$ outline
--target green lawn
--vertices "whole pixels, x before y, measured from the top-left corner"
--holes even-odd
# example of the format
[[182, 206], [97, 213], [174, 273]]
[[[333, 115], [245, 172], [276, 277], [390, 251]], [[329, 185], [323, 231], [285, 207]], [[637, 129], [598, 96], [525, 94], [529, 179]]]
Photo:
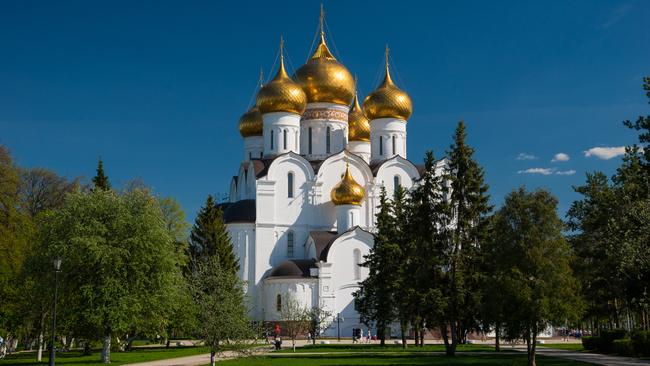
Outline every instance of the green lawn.
[[[334, 354], [319, 356], [297, 355], [298, 356], [281, 355], [269, 357], [252, 357], [219, 362], [218, 366], [234, 366], [238, 365], [247, 366], [262, 366], [271, 365], [284, 366], [303, 365], [316, 366], [325, 365], [329, 366], [368, 365], [453, 365], [504, 366], [525, 366], [527, 362], [526, 354], [500, 354], [478, 355], [461, 355], [451, 358], [443, 356], [436, 356], [412, 354], [408, 355], [387, 353], [382, 355], [338, 355]], [[547, 366], [589, 365], [584, 363], [556, 358], [538, 357], [538, 365]]]
[[[209, 353], [208, 347], [188, 347], [152, 348], [137, 348], [128, 352], [111, 352], [111, 365], [118, 365], [128, 363], [142, 362], [200, 354]], [[100, 353], [97, 349], [91, 356], [81, 356], [79, 351], [68, 352], [56, 355], [56, 365], [80, 366], [87, 365], [100, 365]], [[44, 353], [42, 363], [37, 363], [35, 353], [31, 352], [29, 353], [22, 353], [8, 356], [4, 359], [0, 360], [0, 366], [18, 365], [22, 366], [35, 365], [46, 365], [48, 361], [47, 353]]]
[[[440, 344], [430, 345], [426, 345], [423, 347], [417, 347], [410, 345], [404, 350], [401, 345], [388, 344], [382, 348], [379, 344], [337, 344], [323, 345], [318, 344], [301, 347], [296, 349], [296, 353], [315, 352], [410, 352], [445, 352], [444, 345]], [[468, 345], [458, 345], [457, 351], [494, 351], [493, 345], [466, 344]], [[283, 340], [283, 350], [275, 353], [293, 353], [290, 340]]]
[[582, 343], [556, 343], [554, 344], [540, 344], [539, 347], [543, 347], [559, 349], [571, 351], [585, 351], [583, 347]]

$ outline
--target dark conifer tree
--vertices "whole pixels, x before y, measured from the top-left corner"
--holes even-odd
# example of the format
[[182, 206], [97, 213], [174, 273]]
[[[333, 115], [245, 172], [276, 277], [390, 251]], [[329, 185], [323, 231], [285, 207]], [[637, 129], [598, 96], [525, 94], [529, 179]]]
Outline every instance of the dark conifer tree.
[[449, 355], [454, 355], [457, 344], [465, 341], [468, 332], [478, 328], [479, 322], [478, 318], [480, 302], [480, 245], [485, 237], [486, 229], [486, 215], [492, 210], [489, 203], [488, 186], [484, 183], [483, 168], [473, 159], [474, 149], [466, 144], [466, 136], [465, 123], [460, 121], [454, 135], [454, 141], [447, 153], [449, 161], [447, 176], [450, 185], [449, 204], [452, 210], [453, 228], [445, 230], [447, 246], [445, 250], [447, 257], [449, 287], [447, 289], [449, 300], [448, 311], [446, 315], [450, 328], [452, 339], [446, 350]]
[[369, 276], [361, 284], [361, 290], [355, 293], [355, 299], [358, 311], [363, 321], [368, 324], [374, 323], [382, 346], [385, 346], [386, 331], [390, 324], [395, 318], [395, 290], [399, 265], [399, 249], [395, 240], [397, 233], [395, 229], [395, 220], [393, 216], [393, 206], [386, 195], [386, 191], [383, 186], [381, 191], [379, 211], [377, 215], [377, 231], [373, 247], [362, 265], [369, 269]]
[[223, 219], [223, 213], [220, 207], [217, 206], [212, 195], [209, 195], [204, 205], [199, 212], [191, 231], [190, 236], [190, 244], [189, 248], [190, 266], [191, 270], [195, 269], [197, 264], [201, 262], [205, 262], [212, 257], [217, 256], [221, 264], [221, 268], [227, 271], [237, 272], [239, 269], [239, 263], [234, 253], [232, 244]]
[[410, 322], [416, 334], [416, 342], [421, 346], [425, 328], [446, 327], [443, 316], [448, 306], [447, 298], [443, 290], [445, 286], [444, 255], [445, 244], [440, 230], [449, 226], [449, 209], [446, 201], [447, 191], [446, 187], [440, 176], [436, 172], [436, 162], [432, 151], [427, 151], [425, 159], [425, 170], [419, 182], [411, 192], [408, 207], [408, 230], [410, 234], [408, 244], [403, 255], [406, 263], [405, 274], [411, 279], [405, 279], [404, 283], [411, 314]]
[[104, 171], [103, 162], [101, 157], [98, 162], [97, 170], [96, 171], [96, 176], [92, 180], [95, 190], [100, 190], [107, 191], [111, 189], [111, 186], [109, 181], [108, 176], [105, 175]]

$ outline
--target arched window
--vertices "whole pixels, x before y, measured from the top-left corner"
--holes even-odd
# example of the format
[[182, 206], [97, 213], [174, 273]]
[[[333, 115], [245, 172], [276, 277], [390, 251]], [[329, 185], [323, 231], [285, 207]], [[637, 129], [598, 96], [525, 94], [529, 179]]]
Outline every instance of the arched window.
[[350, 211], [350, 215], [349, 219], [350, 223], [350, 227], [351, 227], [355, 226], [354, 213], [353, 211]]
[[274, 132], [275, 131], [271, 130], [270, 135], [270, 149], [273, 150], [274, 148]]
[[294, 257], [294, 233], [291, 231], [290, 230], [287, 234], [287, 256], [290, 258]]
[[312, 154], [312, 127], [309, 127], [308, 130], [308, 153], [311, 154]]
[[401, 187], [400, 179], [399, 175], [395, 175], [394, 178], [394, 192], [396, 193], [399, 188], [400, 187]]
[[394, 134], [392, 137], [392, 153], [393, 155], [397, 155], [396, 148], [396, 137]]
[[290, 172], [287, 176], [287, 185], [288, 189], [287, 194], [288, 198], [293, 198], [294, 196], [294, 174]]
[[379, 155], [383, 155], [383, 136], [380, 136], [379, 139]]
[[277, 294], [276, 299], [276, 311], [279, 312], [282, 310], [282, 302], [281, 295], [279, 294]]
[[354, 279], [356, 280], [360, 280], [361, 278], [361, 266], [360, 268], [361, 260], [361, 254], [359, 249], [355, 249], [353, 252], [354, 268]]
[[264, 152], [260, 151], [260, 159], [264, 158], [263, 157], [263, 153]]
[[249, 152], [249, 160], [252, 160], [252, 152]]
[[285, 130], [287, 129], [283, 130], [283, 149], [287, 150], [287, 130]]
[[328, 153], [328, 155], [331, 151], [331, 131], [330, 127], [327, 127], [326, 132], [326, 153]]

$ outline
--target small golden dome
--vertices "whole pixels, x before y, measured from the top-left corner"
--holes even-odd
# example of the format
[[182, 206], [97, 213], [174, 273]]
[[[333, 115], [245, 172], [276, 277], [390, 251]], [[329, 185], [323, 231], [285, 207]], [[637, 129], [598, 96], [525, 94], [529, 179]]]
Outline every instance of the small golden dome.
[[263, 136], [263, 122], [262, 115], [257, 107], [254, 106], [242, 115], [239, 121], [239, 130], [242, 137], [259, 136]]
[[262, 87], [257, 95], [256, 102], [256, 106], [262, 114], [285, 111], [298, 114], [302, 114], [306, 108], [307, 98], [301, 87], [290, 78], [287, 73], [284, 65], [283, 44], [281, 40], [280, 61], [280, 66], [278, 72], [272, 81]]
[[306, 94], [309, 103], [322, 102], [326, 102], [349, 106], [354, 97], [355, 91], [355, 82], [353, 77], [347, 68], [336, 60], [326, 44], [323, 30], [321, 29], [320, 43], [313, 54], [307, 62], [296, 71], [295, 75], [295, 79], [301, 86]]
[[386, 51], [386, 63], [385, 76], [382, 84], [365, 98], [363, 105], [363, 110], [368, 119], [372, 120], [382, 118], [398, 118], [406, 121], [412, 115], [412, 102], [408, 94], [397, 87], [392, 80], [389, 72], [388, 55], [388, 48]]
[[348, 115], [348, 141], [361, 141], [370, 142], [370, 125], [368, 120], [359, 104], [357, 96], [355, 94], [354, 102], [352, 107]]
[[331, 191], [331, 200], [336, 205], [360, 205], [365, 196], [365, 191], [363, 187], [355, 181], [350, 172], [349, 165], [346, 164], [346, 169], [342, 179]]

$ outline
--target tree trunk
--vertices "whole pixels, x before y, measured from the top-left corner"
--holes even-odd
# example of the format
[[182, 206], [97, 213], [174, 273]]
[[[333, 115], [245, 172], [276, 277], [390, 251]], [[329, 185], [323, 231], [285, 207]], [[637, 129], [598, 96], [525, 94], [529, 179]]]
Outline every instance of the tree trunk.
[[449, 343], [449, 339], [448, 335], [447, 328], [446, 324], [444, 324], [440, 326], [440, 330], [442, 338], [443, 338], [443, 342], [445, 346], [445, 350], [446, 350], [450, 347]]
[[457, 324], [453, 320], [450, 325], [451, 335], [451, 344], [446, 349], [446, 355], [449, 356], [455, 356], [455, 353], [456, 347], [458, 343], [458, 331]]
[[532, 343], [530, 347], [530, 353], [528, 359], [529, 361], [528, 366], [536, 366], [536, 343], [537, 331], [536, 327], [533, 327], [532, 338]]
[[171, 340], [169, 336], [166, 341], [166, 346], [164, 347], [169, 348], [170, 346], [170, 344]]
[[423, 347], [424, 345], [424, 338], [425, 330], [423, 327], [420, 331], [420, 347]]
[[407, 324], [403, 321], [401, 321], [400, 324], [401, 336], [402, 344], [402, 348], [405, 349], [407, 348], [406, 331]]
[[43, 328], [43, 323], [41, 323], [41, 325], [38, 337], [37, 346], [37, 361], [40, 362], [42, 361], [42, 356], [44, 344], [43, 339], [44, 341]]
[[495, 328], [495, 352], [500, 352], [500, 324], [501, 323], [497, 322]]
[[211, 366], [215, 366], [215, 352], [213, 351], [211, 351], [210, 356], [210, 364]]
[[111, 335], [110, 330], [106, 329], [103, 337], [102, 344], [102, 352], [101, 357], [102, 363], [110, 363], [110, 357], [111, 339]]

